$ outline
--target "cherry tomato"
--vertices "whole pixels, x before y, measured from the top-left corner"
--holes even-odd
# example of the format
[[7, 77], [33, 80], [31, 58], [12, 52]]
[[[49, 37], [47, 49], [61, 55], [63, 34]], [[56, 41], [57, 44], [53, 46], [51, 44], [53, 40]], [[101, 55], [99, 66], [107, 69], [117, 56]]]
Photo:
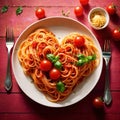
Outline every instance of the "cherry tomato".
[[116, 41], [120, 41], [120, 28], [115, 28], [113, 31], [113, 37], [114, 37]]
[[54, 67], [51, 71], [50, 69], [49, 75], [52, 80], [56, 80], [60, 78], [61, 74], [59, 70], [55, 68]]
[[42, 60], [40, 64], [40, 69], [43, 71], [48, 71], [52, 69], [52, 63], [48, 60]]
[[78, 47], [78, 48], [84, 46], [85, 42], [85, 39], [81, 36], [77, 36], [74, 40], [74, 45]]
[[89, 1], [90, 0], [80, 0], [80, 3], [83, 5], [87, 5]]
[[107, 12], [111, 15], [115, 14], [117, 10], [116, 11], [116, 6], [112, 3], [110, 4], [106, 7]]
[[74, 12], [77, 17], [79, 17], [83, 14], [83, 10], [82, 6], [78, 6], [74, 8]]
[[42, 8], [37, 8], [35, 12], [36, 17], [39, 19], [46, 17], [45, 16], [45, 10]]
[[93, 101], [93, 106], [96, 108], [100, 108], [98, 109], [103, 108], [104, 104], [102, 98], [100, 97], [96, 97]]

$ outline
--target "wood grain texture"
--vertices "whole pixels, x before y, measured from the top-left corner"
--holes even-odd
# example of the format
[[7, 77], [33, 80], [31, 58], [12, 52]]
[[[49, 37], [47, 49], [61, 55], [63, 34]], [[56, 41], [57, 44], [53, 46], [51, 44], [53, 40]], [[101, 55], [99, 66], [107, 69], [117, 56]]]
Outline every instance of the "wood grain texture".
[[65, 114], [64, 116], [60, 116], [60, 113], [55, 115], [49, 115], [49, 113], [41, 114], [43, 115], [35, 114], [31, 114], [27, 113], [29, 114], [15, 114], [17, 115], [13, 114], [4, 114], [0, 115], [1, 119], [4, 120], [8, 120], [8, 118], [11, 119], [24, 120], [22, 119], [27, 120], [31, 119], [34, 120], [50, 120], [51, 117], [52, 119], [53, 120], [60, 120], [64, 118], [65, 119], [78, 120], [82, 119], [80, 120], [89, 120], [87, 119], [92, 120], [118, 120], [120, 119], [120, 115], [119, 114], [113, 115], [115, 114], [107, 114], [102, 116], [94, 115], [94, 116], [88, 113], [87, 115], [85, 114], [79, 114], [79, 116], [73, 113], [72, 112], [72, 116], [68, 115], [70, 114]]
[[[120, 114], [119, 107], [115, 107], [118, 106], [120, 106], [120, 102], [119, 101], [120, 97], [120, 93], [116, 92], [114, 92], [113, 95], [113, 100], [112, 107], [104, 108], [104, 110], [98, 110], [94, 109], [92, 105], [92, 101], [96, 94], [95, 93], [93, 94], [88, 95], [85, 99], [71, 106], [65, 108], [61, 108], [57, 109], [58, 108], [52, 108], [46, 107], [39, 105], [31, 100], [23, 94], [11, 94], [6, 96], [6, 94], [1, 94], [0, 104], [1, 103], [0, 111], [2, 111], [0, 115], [0, 118], [16, 118], [16, 116], [21, 116], [28, 119], [30, 117], [37, 119], [40, 118], [41, 120], [43, 116], [45, 120], [50, 119], [57, 119], [58, 116], [58, 120], [62, 119], [63, 117], [69, 119], [67, 118], [72, 118], [77, 119], [77, 120], [81, 118], [81, 119], [85, 118], [84, 119], [97, 120], [95, 119], [100, 120], [104, 119], [107, 120], [119, 120], [120, 116]], [[115, 99], [115, 96], [117, 96], [119, 97]], [[21, 118], [22, 117], [18, 118], [20, 120]], [[109, 117], [114, 117], [114, 119], [112, 118]], [[14, 99], [15, 97], [15, 101]], [[7, 106], [9, 107], [6, 107]]]
[[[50, 112], [51, 114], [58, 113], [62, 113], [66, 112], [70, 114], [72, 112], [82, 114], [87, 114], [89, 113], [94, 114], [95, 110], [97, 113], [97, 110], [93, 108], [92, 102], [95, 96], [102, 94], [100, 90], [99, 93], [96, 93], [96, 91], [94, 91], [89, 94], [89, 95], [79, 102], [73, 105], [63, 108], [51, 108], [43, 106], [37, 103], [36, 103], [29, 98], [23, 93], [15, 93], [9, 94], [3, 93], [0, 95], [1, 97], [0, 102], [1, 104], [0, 111], [2, 111], [2, 113], [34, 113], [38, 112], [42, 114], [47, 113], [45, 112]], [[100, 111], [103, 112], [107, 114], [111, 113], [112, 114], [120, 114], [119, 107], [116, 106], [120, 106], [120, 101], [119, 103], [120, 96], [120, 92], [112, 92], [113, 100], [112, 105], [108, 107], [104, 107], [104, 108], [105, 109]], [[7, 106], [9, 107], [6, 107]], [[52, 111], [49, 111], [50, 110]]]

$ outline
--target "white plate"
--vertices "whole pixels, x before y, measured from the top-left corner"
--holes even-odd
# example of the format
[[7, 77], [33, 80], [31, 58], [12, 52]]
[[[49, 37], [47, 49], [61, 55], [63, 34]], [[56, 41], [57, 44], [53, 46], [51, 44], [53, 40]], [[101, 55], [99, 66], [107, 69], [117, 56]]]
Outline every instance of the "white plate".
[[[17, 40], [13, 49], [12, 60], [12, 65], [14, 74], [17, 82], [20, 87], [25, 94], [34, 101], [45, 106], [54, 107], [63, 107], [71, 105], [81, 100], [89, 94], [93, 89], [97, 83], [99, 79], [102, 69], [102, 63], [103, 65], [102, 56], [102, 52], [99, 43], [96, 38], [93, 34], [89, 29], [79, 22], [70, 18], [64, 17], [53, 17], [49, 18], [46, 18], [38, 21], [32, 24], [25, 29], [21, 34]], [[78, 85], [68, 98], [62, 102], [56, 103], [49, 102], [44, 95], [44, 94], [39, 91], [38, 90], [31, 81], [32, 81], [30, 77], [25, 75], [23, 72], [21, 65], [20, 66], [17, 56], [17, 52], [20, 44], [30, 33], [39, 28], [45, 28], [49, 30], [54, 33], [59, 40], [63, 39], [65, 36], [72, 32], [77, 32], [88, 35], [89, 36], [94, 40], [97, 47], [100, 53], [100, 63], [96, 70], [88, 77], [90, 78], [88, 78]]]

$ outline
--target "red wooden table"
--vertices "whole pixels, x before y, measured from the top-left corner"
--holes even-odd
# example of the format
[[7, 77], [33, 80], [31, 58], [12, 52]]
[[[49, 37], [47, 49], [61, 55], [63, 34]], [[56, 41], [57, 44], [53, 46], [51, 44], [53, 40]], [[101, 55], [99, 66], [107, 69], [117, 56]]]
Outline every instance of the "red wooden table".
[[[74, 13], [74, 8], [75, 6], [79, 6], [80, 4], [79, 0], [38, 0], [0, 0], [0, 10], [4, 5], [8, 5], [9, 10], [5, 13], [0, 13], [0, 120], [14, 119], [21, 120], [26, 120], [31, 119], [38, 120], [51, 120], [55, 119], [62, 120], [60, 119], [83, 120], [120, 120], [120, 79], [119, 75], [120, 71], [120, 42], [115, 42], [111, 34], [111, 31], [116, 27], [120, 25], [120, 1], [118, 0], [103, 0], [105, 1], [97, 0], [98, 1], [93, 0], [89, 0], [89, 4], [87, 6], [83, 6], [83, 11], [84, 9], [83, 16], [78, 18], [77, 18]], [[105, 106], [104, 109], [99, 111], [94, 109], [92, 103], [93, 99], [97, 96], [103, 96], [104, 86], [104, 79], [105, 73], [104, 67], [103, 65], [103, 70], [100, 78], [98, 83], [89, 95], [79, 102], [75, 104], [65, 108], [58, 108], [60, 109], [46, 107], [38, 104], [33, 101], [26, 96], [21, 90], [18, 85], [15, 79], [13, 73], [12, 75], [13, 87], [11, 93], [9, 94], [5, 91], [4, 86], [4, 82], [6, 74], [7, 53], [5, 45], [5, 30], [7, 25], [13, 26], [15, 36], [15, 40], [26, 27], [32, 23], [38, 20], [35, 15], [35, 10], [37, 6], [44, 8], [46, 13], [46, 17], [57, 16], [62, 16], [62, 10], [65, 12], [70, 11], [69, 17], [73, 18], [81, 22], [91, 29], [92, 32], [94, 33], [98, 40], [101, 46], [103, 46], [104, 39], [111, 39], [112, 56], [110, 66], [110, 85], [113, 99], [112, 104], [108, 107]], [[93, 30], [88, 23], [87, 16], [91, 8], [98, 6], [105, 8], [107, 4], [112, 2], [114, 2], [117, 6], [117, 14], [114, 14], [116, 15], [110, 17], [110, 21], [109, 25], [106, 29], [99, 31]], [[18, 6], [22, 6], [23, 8], [23, 13], [19, 15], [16, 15], [16, 10]]]

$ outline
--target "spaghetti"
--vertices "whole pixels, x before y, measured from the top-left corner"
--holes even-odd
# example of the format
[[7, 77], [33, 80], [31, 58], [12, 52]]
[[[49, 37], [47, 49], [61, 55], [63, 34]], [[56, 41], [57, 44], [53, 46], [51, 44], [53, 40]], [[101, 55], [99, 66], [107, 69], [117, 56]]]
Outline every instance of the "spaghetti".
[[[21, 44], [18, 51], [18, 58], [25, 73], [30, 76], [32, 77], [33, 82], [38, 89], [43, 92], [49, 101], [56, 102], [61, 101], [68, 97], [72, 92], [75, 87], [83, 80], [93, 72], [98, 65], [99, 63], [99, 53], [94, 43], [88, 36], [84, 35], [81, 36], [83, 36], [85, 40], [85, 44], [83, 47], [77, 48], [74, 44], [74, 40], [76, 36], [80, 36], [80, 34], [75, 32], [70, 34], [66, 36], [60, 44], [59, 43], [54, 34], [50, 32], [45, 29], [39, 29], [29, 35]], [[60, 70], [61, 75], [59, 79], [57, 80], [51, 80], [47, 72], [42, 71], [39, 66], [42, 60], [47, 59], [47, 57], [45, 57], [49, 54], [53, 54], [53, 55], [58, 57], [59, 58], [59, 62], [62, 64], [62, 68]], [[78, 67], [76, 64], [78, 60], [78, 56], [76, 55], [80, 55], [89, 56], [96, 55], [96, 59], [89, 62], [85, 62], [87, 63]], [[62, 91], [58, 90], [62, 88]]]

